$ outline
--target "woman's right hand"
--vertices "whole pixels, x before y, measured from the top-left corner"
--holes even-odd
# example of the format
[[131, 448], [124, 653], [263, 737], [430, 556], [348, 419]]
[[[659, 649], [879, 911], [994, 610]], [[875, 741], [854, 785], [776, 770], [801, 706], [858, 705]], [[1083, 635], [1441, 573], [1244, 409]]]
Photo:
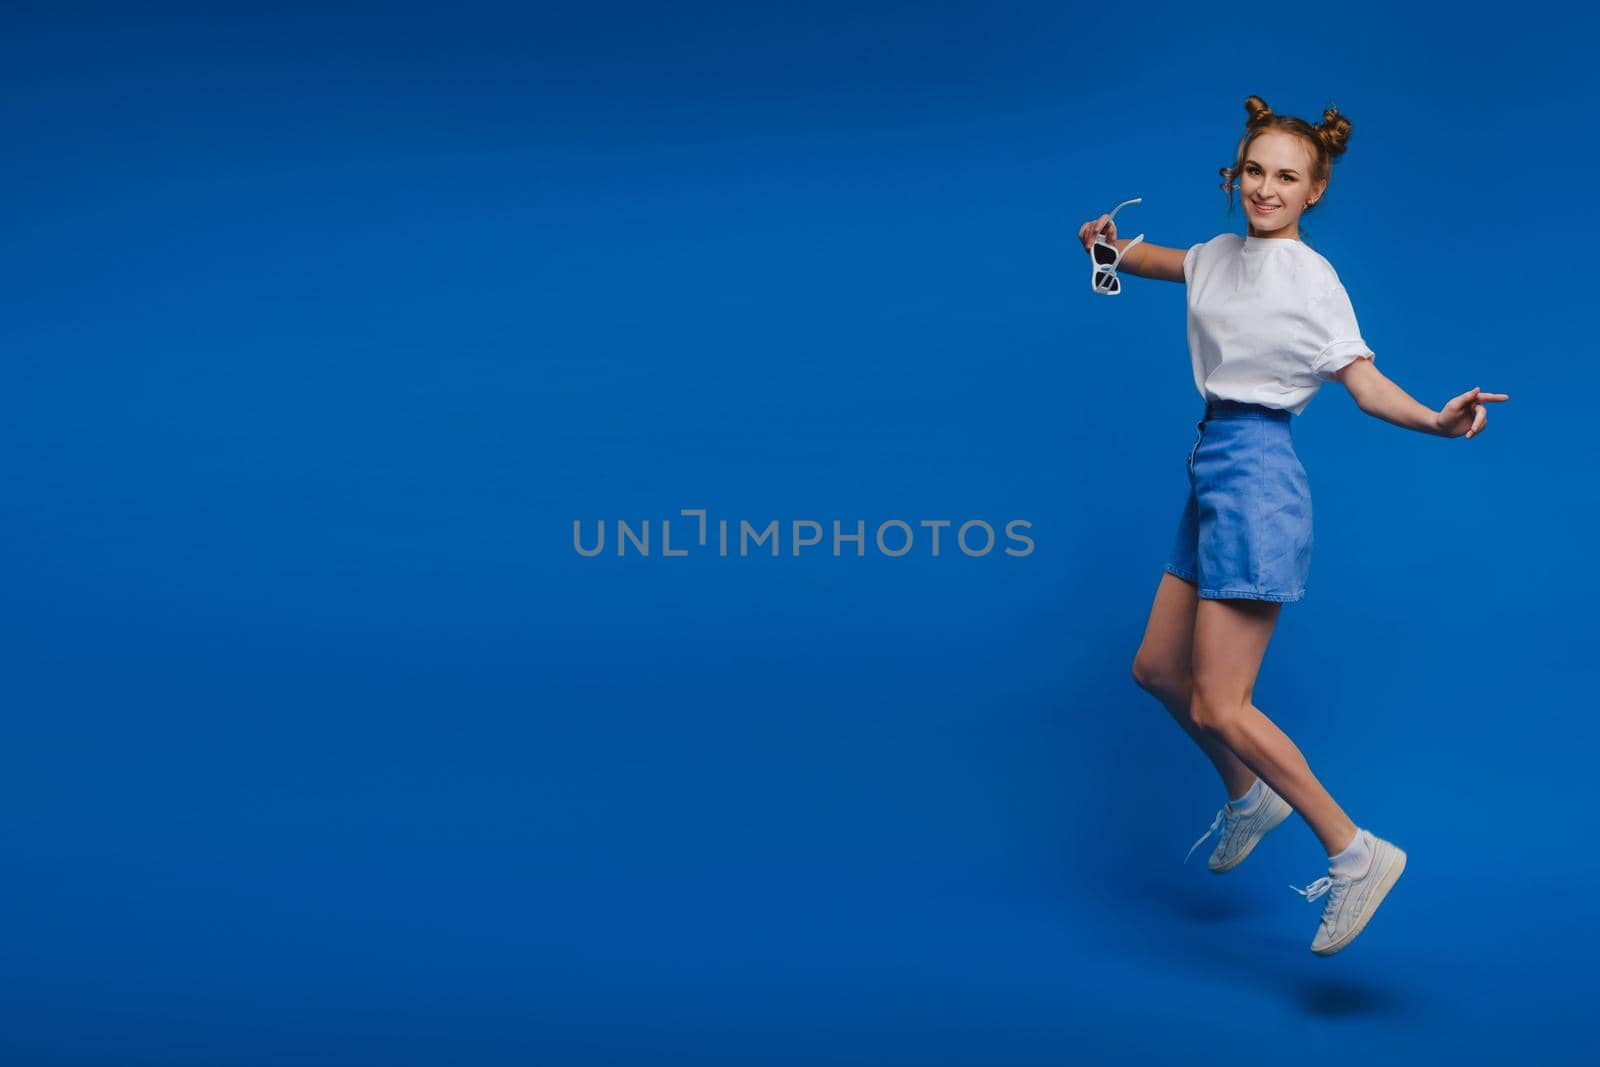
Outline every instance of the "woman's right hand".
[[1116, 230], [1114, 222], [1109, 214], [1104, 214], [1095, 219], [1084, 223], [1079, 229], [1079, 238], [1087, 254], [1095, 242], [1096, 235], [1103, 231], [1107, 240], [1113, 243], [1116, 241]]

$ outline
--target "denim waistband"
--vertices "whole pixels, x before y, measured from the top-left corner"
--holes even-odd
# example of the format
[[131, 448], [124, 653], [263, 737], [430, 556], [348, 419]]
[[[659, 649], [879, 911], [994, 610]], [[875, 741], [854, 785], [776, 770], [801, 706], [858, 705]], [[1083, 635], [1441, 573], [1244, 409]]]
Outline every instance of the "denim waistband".
[[1288, 410], [1269, 407], [1269, 406], [1226, 399], [1213, 399], [1207, 401], [1204, 417], [1208, 419], [1215, 418], [1263, 418], [1287, 421], [1293, 417]]

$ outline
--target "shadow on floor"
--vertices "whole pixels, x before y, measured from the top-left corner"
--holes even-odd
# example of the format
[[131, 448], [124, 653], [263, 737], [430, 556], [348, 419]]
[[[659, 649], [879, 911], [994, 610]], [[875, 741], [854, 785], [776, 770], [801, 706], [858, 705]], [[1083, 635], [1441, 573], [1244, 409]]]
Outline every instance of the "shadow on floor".
[[[1122, 930], [1138, 953], [1153, 964], [1203, 975], [1207, 984], [1244, 988], [1284, 1001], [1290, 1010], [1322, 1019], [1378, 1019], [1409, 1015], [1421, 1010], [1421, 1001], [1392, 970], [1382, 970], [1359, 940], [1334, 957], [1321, 958], [1308, 951], [1322, 908], [1306, 905], [1296, 933], [1280, 929], [1294, 912], [1268, 895], [1272, 882], [1212, 874], [1202, 868], [1166, 876], [1132, 875], [1121, 882], [1113, 893], [1094, 893], [1105, 926]], [[1379, 916], [1363, 938], [1381, 930]]]

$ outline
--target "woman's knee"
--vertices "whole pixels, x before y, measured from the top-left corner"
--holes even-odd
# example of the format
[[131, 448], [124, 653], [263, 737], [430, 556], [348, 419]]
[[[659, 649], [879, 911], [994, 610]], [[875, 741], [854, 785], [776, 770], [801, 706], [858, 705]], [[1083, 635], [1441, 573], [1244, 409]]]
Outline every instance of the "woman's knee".
[[1133, 678], [1138, 686], [1165, 702], [1187, 701], [1192, 684], [1188, 672], [1142, 655], [1136, 655], [1132, 665]]
[[1238, 720], [1248, 701], [1239, 699], [1238, 694], [1204, 684], [1198, 680], [1190, 692], [1189, 718], [1197, 727], [1215, 735], [1225, 735]]

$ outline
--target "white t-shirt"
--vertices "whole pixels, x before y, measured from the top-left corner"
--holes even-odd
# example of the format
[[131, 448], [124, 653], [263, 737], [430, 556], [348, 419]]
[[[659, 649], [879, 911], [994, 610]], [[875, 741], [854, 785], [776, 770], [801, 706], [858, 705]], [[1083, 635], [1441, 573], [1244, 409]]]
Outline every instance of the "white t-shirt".
[[1362, 339], [1349, 297], [1329, 261], [1299, 239], [1258, 237], [1226, 232], [1189, 248], [1184, 259], [1188, 312], [1187, 331], [1195, 383], [1203, 398], [1245, 401], [1300, 413], [1322, 385], [1356, 357], [1376, 358]]

